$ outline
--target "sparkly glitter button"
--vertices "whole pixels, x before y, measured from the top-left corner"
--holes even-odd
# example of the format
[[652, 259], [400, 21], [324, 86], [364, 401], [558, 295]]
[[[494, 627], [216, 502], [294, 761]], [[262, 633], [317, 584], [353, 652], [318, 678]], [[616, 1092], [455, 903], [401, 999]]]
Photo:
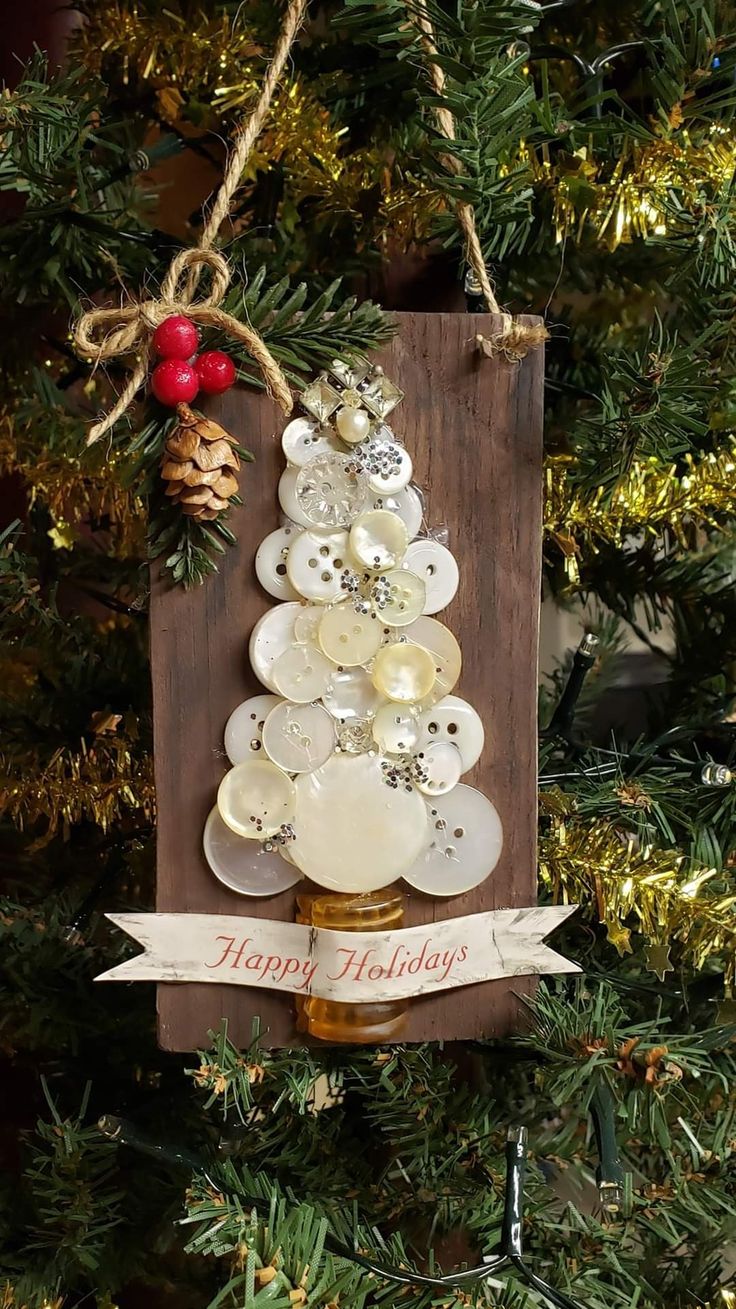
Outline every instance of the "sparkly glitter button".
[[293, 644], [295, 620], [302, 610], [302, 605], [297, 602], [276, 605], [266, 612], [257, 622], [252, 632], [249, 644], [249, 659], [254, 672], [263, 685], [273, 692], [278, 691], [271, 674], [276, 660]]
[[408, 543], [408, 536], [405, 524], [399, 516], [387, 510], [370, 510], [358, 517], [353, 524], [350, 533], [350, 546], [353, 556], [368, 569], [375, 571], [395, 568], [402, 562]]
[[320, 770], [298, 776], [295, 785], [296, 794], [295, 839], [290, 848], [291, 857], [306, 875], [320, 886], [342, 892], [367, 892], [387, 885], [415, 862], [432, 837], [425, 802], [416, 790], [393, 789], [386, 784], [380, 759], [367, 754], [333, 756]]
[[423, 539], [412, 542], [408, 547], [402, 566], [417, 575], [424, 581], [426, 589], [426, 597], [424, 613], [429, 615], [437, 613], [448, 605], [456, 594], [459, 582], [459, 573], [458, 566], [452, 553], [443, 545], [433, 539]]
[[326, 710], [317, 704], [292, 705], [282, 702], [273, 709], [266, 721], [263, 733], [263, 747], [271, 761], [288, 773], [298, 773], [310, 771], [323, 765], [333, 752], [336, 739], [334, 720]]
[[392, 627], [403, 627], [414, 621], [424, 612], [426, 589], [423, 579], [403, 568], [388, 571], [384, 576], [386, 591], [388, 598], [380, 608], [380, 619], [386, 625]]
[[484, 744], [484, 731], [483, 724], [476, 710], [465, 700], [449, 694], [431, 708], [424, 711], [420, 718], [421, 734], [418, 744], [418, 749], [423, 749], [433, 743], [443, 741], [452, 743], [460, 753], [463, 773], [472, 768], [480, 757]]
[[334, 718], [348, 722], [357, 719], [370, 718], [381, 703], [381, 697], [374, 687], [368, 671], [358, 666], [334, 669], [329, 686], [322, 695], [322, 703]]
[[288, 466], [281, 475], [278, 486], [278, 497], [280, 506], [284, 514], [294, 523], [302, 527], [310, 527], [314, 525], [301, 508], [298, 498], [296, 486], [297, 478], [301, 470], [295, 466]]
[[295, 789], [290, 777], [266, 759], [246, 761], [233, 767], [223, 778], [218, 790], [217, 808], [225, 824], [240, 836], [260, 840], [277, 832], [282, 825], [293, 821], [295, 805]]
[[203, 847], [206, 860], [215, 877], [228, 888], [240, 894], [258, 897], [274, 896], [288, 889], [301, 880], [302, 873], [288, 862], [274, 849], [266, 850], [260, 841], [244, 839], [225, 825], [216, 806], [210, 812], [204, 829]]
[[422, 616], [403, 630], [409, 640], [417, 642], [431, 652], [435, 663], [436, 680], [428, 703], [433, 704], [442, 697], [452, 691], [459, 677], [462, 665], [462, 657], [460, 648], [454, 634], [443, 624], [434, 618]]
[[307, 703], [320, 698], [328, 685], [333, 671], [332, 665], [322, 652], [314, 646], [303, 644], [295, 644], [279, 656], [273, 665], [272, 678], [278, 692], [287, 699], [299, 703]]
[[421, 750], [420, 761], [423, 775], [417, 784], [422, 792], [430, 796], [443, 795], [452, 790], [458, 782], [462, 773], [461, 757], [456, 747], [448, 742], [437, 742]]
[[390, 754], [405, 753], [412, 750], [417, 744], [420, 736], [419, 720], [416, 713], [402, 708], [396, 703], [383, 705], [377, 710], [373, 722], [373, 736], [376, 742], [383, 751]]
[[405, 524], [409, 540], [415, 537], [420, 530], [424, 515], [422, 499], [417, 489], [410, 485], [395, 495], [386, 494], [375, 496], [370, 504], [371, 508], [376, 510], [383, 509], [397, 514]]
[[348, 601], [326, 611], [319, 628], [319, 640], [322, 651], [335, 664], [349, 667], [364, 664], [374, 657], [379, 648], [382, 637], [381, 623], [369, 615], [357, 614]]
[[289, 600], [298, 599], [298, 594], [288, 579], [286, 561], [290, 546], [295, 538], [298, 529], [288, 525], [271, 532], [261, 543], [255, 555], [255, 570], [259, 583], [268, 594], [279, 600]]
[[413, 703], [422, 700], [431, 693], [435, 680], [435, 664], [433, 656], [425, 649], [415, 644], [400, 642], [383, 646], [376, 655], [372, 676], [374, 686], [390, 700], [402, 703]]
[[295, 484], [295, 494], [299, 509], [309, 525], [330, 529], [348, 527], [364, 507], [368, 493], [367, 479], [350, 457], [337, 454], [320, 456], [299, 469]]
[[279, 696], [265, 694], [252, 697], [239, 705], [228, 718], [224, 733], [224, 744], [227, 755], [232, 764], [238, 764], [257, 755], [261, 755], [263, 728], [266, 717], [281, 701]]
[[390, 495], [397, 494], [405, 489], [411, 480], [413, 469], [411, 457], [406, 449], [394, 442], [375, 442], [376, 449], [373, 465], [380, 465], [380, 471], [368, 471], [370, 489], [379, 494]]
[[299, 534], [293, 540], [288, 553], [287, 564], [288, 579], [295, 590], [306, 599], [321, 603], [327, 603], [343, 598], [341, 579], [348, 548], [348, 534], [344, 531], [329, 532], [310, 529]]
[[408, 884], [425, 893], [438, 896], [453, 896], [462, 894], [481, 884], [496, 866], [502, 849], [503, 835], [500, 818], [493, 804], [481, 792], [460, 783], [450, 793], [429, 802], [429, 815], [432, 833], [430, 846], [403, 875]]
[[291, 421], [286, 427], [282, 435], [282, 449], [287, 459], [291, 464], [301, 467], [320, 455], [337, 452], [337, 445], [334, 435], [329, 428], [322, 427], [314, 420], [300, 417]]

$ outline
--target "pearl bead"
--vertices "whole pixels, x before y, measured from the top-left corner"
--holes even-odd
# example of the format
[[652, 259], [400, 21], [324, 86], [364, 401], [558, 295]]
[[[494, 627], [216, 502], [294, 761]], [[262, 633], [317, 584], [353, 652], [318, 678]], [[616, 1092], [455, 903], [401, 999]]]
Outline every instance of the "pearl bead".
[[370, 416], [365, 410], [344, 406], [338, 410], [336, 417], [336, 424], [337, 430], [342, 440], [349, 444], [356, 444], [362, 441], [368, 436], [370, 428]]

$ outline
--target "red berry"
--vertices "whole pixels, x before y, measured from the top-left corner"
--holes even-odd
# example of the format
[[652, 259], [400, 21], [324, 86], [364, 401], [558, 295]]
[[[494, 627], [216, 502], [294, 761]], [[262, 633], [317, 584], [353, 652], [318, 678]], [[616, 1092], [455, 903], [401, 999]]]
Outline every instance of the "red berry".
[[184, 315], [173, 315], [164, 320], [156, 329], [153, 335], [153, 344], [155, 352], [162, 358], [183, 360], [188, 359], [197, 351], [199, 335], [195, 324]]
[[192, 365], [181, 359], [166, 359], [156, 366], [151, 375], [151, 389], [156, 399], [166, 406], [173, 407], [181, 402], [190, 403], [197, 395], [199, 388], [197, 373]]
[[232, 359], [220, 350], [204, 351], [195, 361], [195, 365], [201, 389], [208, 394], [218, 394], [222, 393], [231, 387], [235, 381], [236, 371]]

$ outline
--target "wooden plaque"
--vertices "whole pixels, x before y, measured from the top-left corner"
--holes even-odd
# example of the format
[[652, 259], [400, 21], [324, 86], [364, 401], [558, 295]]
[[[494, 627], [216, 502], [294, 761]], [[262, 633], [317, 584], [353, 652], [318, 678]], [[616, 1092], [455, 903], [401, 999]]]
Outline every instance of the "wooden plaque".
[[[450, 900], [432, 900], [406, 887], [406, 927], [486, 910], [529, 906], [535, 903], [537, 646], [541, 567], [542, 419], [543, 351], [535, 349], [519, 365], [484, 357], [473, 346], [476, 333], [491, 335], [501, 322], [487, 315], [398, 313], [398, 335], [379, 358], [387, 374], [407, 394], [392, 418], [414, 461], [416, 482], [425, 490], [427, 525], [446, 528], [460, 568], [460, 588], [452, 604], [437, 617], [451, 628], [461, 645], [465, 665], [455, 692], [473, 703], [486, 726], [486, 747], [478, 765], [463, 780], [483, 790], [500, 811], [505, 837], [503, 854], [493, 874], [476, 890]], [[154, 569], [151, 602], [151, 644], [158, 809], [157, 910], [250, 916], [293, 921], [295, 890], [267, 899], [245, 898], [229, 891], [213, 877], [202, 854], [202, 829], [227, 765], [222, 735], [228, 716], [241, 700], [263, 691], [249, 667], [247, 641], [256, 619], [276, 602], [262, 591], [254, 575], [254, 556], [261, 539], [280, 522], [276, 488], [285, 463], [279, 442], [285, 421], [266, 395], [239, 388], [210, 404], [207, 410], [257, 456], [241, 476], [244, 507], [234, 511], [231, 524], [239, 542], [219, 563], [219, 573], [191, 592], [171, 586]], [[267, 1046], [305, 1044], [295, 1029], [293, 1001], [289, 995], [236, 986], [168, 982], [158, 986], [159, 1041], [164, 1050], [187, 1051], [205, 1043], [207, 1030], [228, 1017], [230, 1038], [240, 1046], [249, 1042], [253, 1015], [260, 1015]], [[518, 1026], [518, 996], [532, 990], [533, 978], [517, 976], [412, 1000], [402, 1041], [472, 1039], [504, 1034]]]

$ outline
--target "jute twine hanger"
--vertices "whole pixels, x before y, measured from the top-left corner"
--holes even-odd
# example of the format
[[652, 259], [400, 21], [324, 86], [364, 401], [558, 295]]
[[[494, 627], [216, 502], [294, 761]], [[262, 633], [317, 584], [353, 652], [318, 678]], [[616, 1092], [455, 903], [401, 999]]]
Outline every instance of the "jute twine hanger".
[[[263, 128], [276, 89], [305, 12], [308, 0], [290, 0], [283, 25], [254, 110], [238, 129], [225, 174], [197, 246], [179, 251], [171, 261], [157, 298], [136, 301], [124, 307], [88, 310], [76, 323], [72, 337], [78, 354], [91, 359], [95, 367], [103, 361], [136, 353], [136, 363], [119, 398], [107, 414], [90, 428], [86, 445], [92, 445], [104, 435], [127, 410], [148, 376], [153, 330], [170, 315], [183, 314], [197, 324], [219, 328], [242, 344], [259, 366], [268, 391], [287, 415], [293, 410], [293, 396], [283, 372], [258, 332], [220, 308], [232, 277], [227, 259], [213, 247], [221, 226], [228, 214], [248, 157]], [[200, 299], [194, 299], [201, 274], [208, 269], [211, 281], [209, 294]]]
[[[459, 199], [455, 204], [455, 212], [465, 240], [467, 260], [477, 279], [489, 312], [500, 315], [502, 319], [502, 328], [490, 337], [478, 336], [478, 345], [491, 354], [504, 354], [511, 362], [517, 362], [546, 340], [549, 334], [543, 324], [531, 325], [523, 324], [501, 309], [489, 278], [475, 221], [473, 206]], [[437, 98], [444, 98], [445, 74], [436, 61], [437, 52], [432, 25], [424, 4], [419, 0], [418, 5], [409, 7], [412, 17], [420, 31], [422, 44], [427, 58], [427, 71]], [[455, 140], [455, 126], [452, 113], [446, 106], [440, 105], [435, 110], [437, 124], [443, 136], [450, 141]], [[443, 164], [458, 177], [463, 171], [460, 161], [449, 153], [442, 156]]]

